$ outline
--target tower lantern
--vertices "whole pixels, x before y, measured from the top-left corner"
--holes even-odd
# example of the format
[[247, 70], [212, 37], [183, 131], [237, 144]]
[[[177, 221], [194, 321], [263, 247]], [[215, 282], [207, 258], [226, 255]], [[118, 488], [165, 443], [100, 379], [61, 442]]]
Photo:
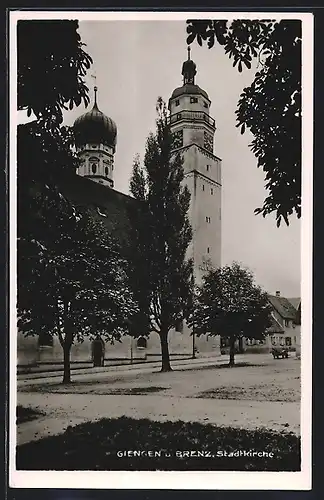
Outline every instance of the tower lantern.
[[183, 64], [182, 70], [183, 80], [183, 84], [195, 84], [194, 79], [197, 72], [196, 69], [196, 65], [190, 58], [190, 47], [189, 45], [187, 49], [188, 51], [188, 59]]

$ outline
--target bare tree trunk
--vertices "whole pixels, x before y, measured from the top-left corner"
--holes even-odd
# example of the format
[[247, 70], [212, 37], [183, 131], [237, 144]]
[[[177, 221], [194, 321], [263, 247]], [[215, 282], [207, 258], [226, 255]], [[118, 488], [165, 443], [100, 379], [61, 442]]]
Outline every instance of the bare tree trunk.
[[229, 366], [234, 366], [235, 362], [235, 337], [231, 337], [230, 340], [230, 355]]
[[161, 349], [162, 359], [162, 363], [161, 372], [167, 372], [172, 371], [171, 365], [170, 364], [170, 360], [168, 344], [168, 331], [161, 331], [160, 333]]
[[71, 373], [70, 360], [71, 344], [65, 344], [63, 348], [64, 356], [64, 365], [63, 380], [63, 384], [67, 384], [71, 383]]
[[[67, 384], [71, 383], [71, 376], [70, 357], [71, 349], [73, 342], [72, 321], [69, 312], [69, 302], [66, 300], [63, 301], [64, 311], [64, 330], [65, 334], [63, 344], [62, 346], [64, 355], [63, 360], [64, 366], [63, 364], [64, 369], [63, 374], [63, 384]], [[70, 306], [71, 309], [71, 303]]]

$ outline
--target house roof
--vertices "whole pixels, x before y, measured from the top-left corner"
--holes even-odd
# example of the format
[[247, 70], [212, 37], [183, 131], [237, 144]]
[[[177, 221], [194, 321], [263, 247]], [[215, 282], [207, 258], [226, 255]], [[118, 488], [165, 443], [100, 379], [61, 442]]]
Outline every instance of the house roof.
[[297, 311], [299, 307], [301, 302], [301, 298], [300, 297], [297, 297], [293, 298], [289, 298], [287, 299], [293, 306]]
[[297, 311], [290, 301], [287, 298], [279, 296], [269, 295], [269, 300], [270, 302], [274, 308], [279, 314], [283, 319], [291, 320], [295, 320], [296, 319]]
[[267, 333], [271, 334], [276, 333], [284, 333], [284, 329], [283, 328], [273, 315], [272, 313], [271, 318], [271, 326], [267, 329]]

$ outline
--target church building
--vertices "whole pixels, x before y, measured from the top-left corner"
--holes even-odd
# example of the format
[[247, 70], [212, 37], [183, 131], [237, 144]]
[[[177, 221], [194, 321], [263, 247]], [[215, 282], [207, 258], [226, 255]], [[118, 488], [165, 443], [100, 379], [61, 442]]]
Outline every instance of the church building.
[[[188, 257], [193, 258], [195, 282], [200, 284], [204, 272], [213, 267], [221, 266], [221, 160], [214, 152], [215, 119], [210, 115], [211, 102], [206, 91], [197, 85], [196, 80], [197, 69], [188, 49], [188, 57], [182, 67], [182, 84], [173, 91], [168, 104], [170, 125], [173, 136], [174, 153], [181, 152], [184, 162], [184, 182], [191, 192], [191, 201], [188, 215], [193, 229], [193, 238], [188, 251]], [[117, 124], [99, 109], [97, 87], [95, 87], [93, 108], [75, 120], [74, 127], [76, 150], [82, 162], [74, 179], [61, 186], [65, 196], [75, 204], [92, 208], [121, 245], [127, 248], [127, 239], [130, 232], [130, 211], [137, 209], [137, 201], [131, 197], [115, 190], [114, 183], [115, 170], [114, 165], [114, 157], [117, 146]], [[117, 342], [113, 345], [102, 346], [107, 364], [114, 361], [127, 362], [138, 359], [160, 359], [160, 341], [157, 333], [152, 333], [148, 339], [141, 337], [135, 340], [126, 335], [121, 343]], [[62, 349], [57, 339], [48, 337], [44, 340], [37, 336], [26, 338], [19, 334], [18, 345], [18, 365], [57, 364], [62, 363]], [[213, 355], [220, 352], [219, 338], [207, 337], [193, 338], [190, 329], [184, 324], [180, 324], [175, 331], [169, 333], [169, 347], [171, 360], [177, 357], [190, 357], [195, 351], [202, 355]], [[82, 344], [77, 344], [72, 347], [71, 360], [80, 363], [91, 363], [95, 346], [86, 338]]]
[[[214, 149], [215, 120], [210, 114], [211, 102], [206, 91], [196, 83], [197, 68], [190, 56], [190, 48], [188, 48], [188, 57], [182, 66], [182, 84], [173, 91], [168, 102], [170, 128], [173, 136], [173, 153], [180, 152], [183, 158], [184, 182], [192, 195], [188, 215], [193, 231], [193, 237], [188, 249], [188, 258], [193, 258], [195, 283], [201, 285], [203, 274], [210, 269], [221, 266], [221, 205], [222, 187], [221, 160]], [[137, 200], [114, 189], [115, 166], [114, 157], [117, 146], [117, 124], [99, 109], [97, 87], [95, 87], [93, 108], [74, 121], [75, 144], [81, 163], [75, 176], [65, 180], [60, 187], [65, 196], [75, 205], [90, 208], [96, 217], [103, 222], [127, 257], [128, 244], [131, 233], [131, 213], [139, 209]], [[130, 363], [134, 361], [156, 361], [160, 359], [160, 338], [153, 332], [148, 338], [142, 337], [135, 339], [127, 335], [113, 345], [100, 339], [93, 342], [86, 338], [84, 343], [72, 345], [71, 356], [72, 366], [85, 366]], [[268, 296], [273, 308], [272, 325], [265, 340], [256, 342], [241, 338], [238, 348], [238, 352], [268, 352], [273, 345], [287, 345], [300, 351], [300, 299], [285, 299], [277, 292], [276, 296]], [[176, 329], [169, 332], [169, 350], [171, 359], [188, 358], [196, 355], [207, 356], [226, 354], [228, 349], [224, 338], [204, 336], [196, 338], [185, 323], [180, 322]], [[25, 337], [18, 332], [18, 369], [24, 370], [31, 366], [61, 367], [63, 359], [62, 349], [56, 336], [41, 336]]]

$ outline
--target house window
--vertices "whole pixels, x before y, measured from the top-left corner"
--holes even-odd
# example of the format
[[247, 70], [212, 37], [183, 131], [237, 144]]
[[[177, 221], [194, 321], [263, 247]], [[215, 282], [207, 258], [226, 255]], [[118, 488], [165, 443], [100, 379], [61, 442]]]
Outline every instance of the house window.
[[205, 100], [204, 103], [203, 103], [205, 108], [208, 108], [208, 104]]
[[213, 195], [213, 188], [211, 188], [211, 195]]
[[290, 321], [288, 320], [284, 320], [284, 323], [285, 327], [290, 327]]
[[190, 103], [198, 103], [198, 98], [194, 97], [190, 97]]
[[211, 166], [207, 165], [206, 166], [206, 170], [209, 171], [209, 167]]
[[206, 222], [209, 223], [211, 222], [211, 218], [207, 216], [206, 217]]
[[272, 345], [276, 345], [277, 341], [276, 343], [276, 338], [277, 337], [273, 336], [271, 338], [271, 343]]
[[147, 341], [145, 337], [139, 337], [137, 341], [137, 348], [139, 349], [143, 349], [147, 348]]
[[108, 176], [109, 171], [108, 167], [105, 167], [105, 175]]
[[210, 247], [207, 247], [207, 252], [209, 255], [210, 251]]
[[290, 346], [292, 345], [291, 338], [292, 337], [287, 337], [286, 336], [285, 341], [286, 346]]
[[179, 106], [180, 102], [178, 98], [175, 102], [175, 106]]
[[202, 188], [203, 192], [205, 188], [204, 184], [203, 183]]
[[92, 173], [95, 174], [96, 174], [97, 170], [97, 164], [93, 163], [92, 166]]

